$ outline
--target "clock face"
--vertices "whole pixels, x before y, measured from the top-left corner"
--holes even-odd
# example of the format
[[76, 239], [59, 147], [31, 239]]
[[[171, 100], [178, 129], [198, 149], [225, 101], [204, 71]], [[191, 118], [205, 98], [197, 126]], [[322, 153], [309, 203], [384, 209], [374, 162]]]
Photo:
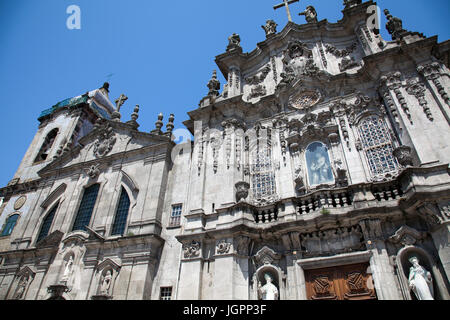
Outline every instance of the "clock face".
[[321, 96], [319, 92], [313, 91], [306, 91], [292, 96], [291, 96], [289, 100], [289, 105], [293, 108], [301, 110], [307, 108], [311, 107], [318, 103], [320, 100]]

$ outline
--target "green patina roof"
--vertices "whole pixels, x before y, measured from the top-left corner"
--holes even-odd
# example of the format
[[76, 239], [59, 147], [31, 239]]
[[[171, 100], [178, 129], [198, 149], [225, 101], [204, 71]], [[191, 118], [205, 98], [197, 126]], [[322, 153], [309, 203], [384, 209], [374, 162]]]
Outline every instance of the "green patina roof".
[[[64, 100], [58, 103], [50, 108], [45, 110], [41, 112], [40, 117], [39, 115], [38, 120], [40, 120], [43, 118], [52, 114], [59, 109], [67, 107], [70, 108], [78, 105], [87, 102], [89, 98], [88, 95], [82, 95], [82, 96], [70, 98]], [[92, 103], [92, 109], [98, 113], [103, 117], [108, 119], [111, 117], [104, 110], [99, 107], [94, 103]]]

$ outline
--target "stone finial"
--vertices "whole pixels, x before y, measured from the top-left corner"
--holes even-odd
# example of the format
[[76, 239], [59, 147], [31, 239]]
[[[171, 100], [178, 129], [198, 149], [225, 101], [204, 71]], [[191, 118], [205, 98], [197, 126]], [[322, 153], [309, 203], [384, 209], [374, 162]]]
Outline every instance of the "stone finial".
[[265, 26], [261, 26], [265, 32], [266, 34], [266, 38], [274, 34], [276, 34], [277, 30], [276, 31], [277, 26], [278, 26], [274, 20], [267, 20]]
[[406, 32], [407, 31], [403, 29], [402, 24], [402, 20], [396, 17], [393, 17], [390, 13], [388, 9], [385, 9], [384, 12], [388, 21], [387, 20], [386, 27], [387, 30], [392, 37], [392, 40], [401, 40]]
[[151, 132], [158, 134], [162, 134], [161, 127], [162, 129], [163, 123], [163, 115], [161, 112], [158, 116], [158, 120], [155, 123], [155, 125], [156, 129]]
[[131, 115], [131, 120], [127, 122], [127, 124], [131, 125], [136, 131], [139, 126], [139, 123], [138, 125], [137, 120], [139, 116], [139, 105], [136, 105], [134, 109], [134, 111]]
[[235, 33], [233, 33], [228, 39], [229, 43], [226, 50], [227, 52], [236, 49], [241, 49], [240, 42], [241, 40], [239, 35]]
[[307, 6], [306, 10], [303, 12], [299, 13], [299, 15], [304, 15], [307, 22], [308, 23], [317, 23], [318, 21], [317, 17], [317, 13], [314, 7], [312, 6]]
[[174, 114], [170, 114], [168, 121], [168, 124], [167, 122], [166, 127], [167, 133], [171, 133], [174, 127]]
[[207, 86], [209, 89], [208, 95], [206, 96], [211, 96], [215, 97], [219, 96], [220, 84], [219, 80], [217, 78], [217, 72], [218, 71], [214, 70], [212, 76], [207, 85]]

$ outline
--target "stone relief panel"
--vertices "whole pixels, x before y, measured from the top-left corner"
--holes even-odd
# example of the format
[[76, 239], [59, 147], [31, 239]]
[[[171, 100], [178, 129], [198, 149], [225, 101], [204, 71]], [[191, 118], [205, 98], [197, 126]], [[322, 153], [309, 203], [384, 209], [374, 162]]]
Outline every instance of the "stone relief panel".
[[305, 234], [301, 234], [300, 237], [302, 249], [305, 257], [321, 256], [322, 255], [326, 256], [357, 251], [365, 250], [365, 245], [362, 231], [360, 226], [354, 226], [352, 227], [343, 227], [335, 229], [332, 229]]

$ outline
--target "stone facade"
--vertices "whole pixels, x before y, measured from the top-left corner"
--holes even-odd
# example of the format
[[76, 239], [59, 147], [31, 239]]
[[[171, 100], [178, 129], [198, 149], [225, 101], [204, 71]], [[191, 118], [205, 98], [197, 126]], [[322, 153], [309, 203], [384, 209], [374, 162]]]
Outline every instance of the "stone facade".
[[243, 53], [237, 33], [230, 36], [226, 52], [216, 57], [217, 66], [227, 80], [222, 92], [215, 70], [207, 86], [209, 91], [184, 123], [194, 138], [194, 143], [174, 144], [172, 114], [164, 130], [162, 113], [150, 133], [138, 131], [139, 105], [129, 121], [121, 122], [120, 107], [127, 98], [123, 94], [113, 105], [108, 96], [108, 85], [78, 97], [66, 100], [43, 112], [39, 129], [10, 184], [0, 190], [0, 223], [3, 227], [0, 242], [0, 299], [89, 299], [106, 300], [195, 299], [257, 300], [269, 274], [281, 300], [338, 298], [329, 276], [314, 277], [318, 270], [350, 270], [352, 265], [367, 266], [367, 270], [342, 274], [348, 290], [343, 298], [418, 299], [411, 288], [411, 257], [416, 257], [431, 276], [434, 299], [449, 299], [450, 254], [449, 237], [450, 215], [450, 131], [448, 42], [437, 43], [437, 39], [401, 29], [401, 20], [390, 15], [389, 33], [395, 34], [395, 41], [385, 41], [365, 24], [366, 12], [372, 2], [346, 1], [342, 19], [334, 24], [310, 18], [303, 26], [290, 22], [277, 34], [275, 21], [265, 23], [266, 39], [251, 53]]

